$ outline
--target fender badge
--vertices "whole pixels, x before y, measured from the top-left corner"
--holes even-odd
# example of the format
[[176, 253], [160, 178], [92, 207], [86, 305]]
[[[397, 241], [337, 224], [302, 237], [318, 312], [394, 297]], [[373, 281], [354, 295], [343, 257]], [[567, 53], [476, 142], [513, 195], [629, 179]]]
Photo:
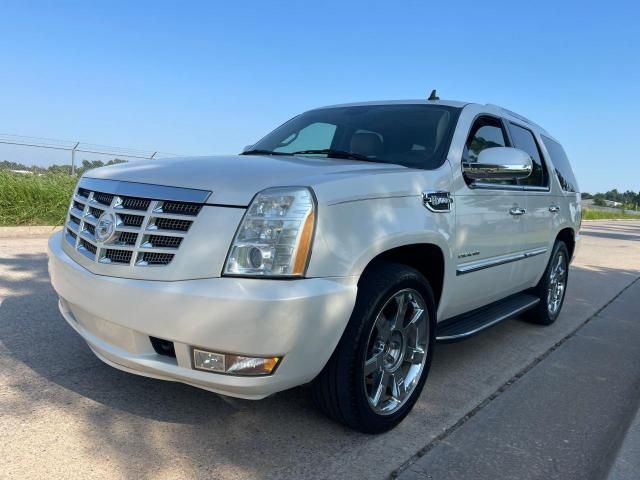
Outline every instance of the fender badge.
[[476, 251], [465, 252], [461, 252], [458, 256], [458, 258], [465, 258], [479, 255], [480, 253], [479, 251], [475, 250]]
[[422, 193], [423, 205], [428, 209], [433, 212], [450, 212], [451, 208], [451, 203], [453, 203], [453, 199], [449, 192], [441, 191], [426, 191]]

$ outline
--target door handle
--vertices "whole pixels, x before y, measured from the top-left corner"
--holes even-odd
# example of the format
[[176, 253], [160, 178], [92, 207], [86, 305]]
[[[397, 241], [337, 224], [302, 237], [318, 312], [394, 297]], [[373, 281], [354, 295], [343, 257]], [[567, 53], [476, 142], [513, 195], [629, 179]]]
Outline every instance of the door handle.
[[549, 212], [554, 213], [555, 213], [559, 212], [560, 208], [560, 207], [556, 205], [552, 205], [550, 206], [549, 207]]
[[526, 209], [517, 207], [514, 207], [509, 210], [509, 212], [510, 214], [516, 216], [524, 215], [526, 213]]

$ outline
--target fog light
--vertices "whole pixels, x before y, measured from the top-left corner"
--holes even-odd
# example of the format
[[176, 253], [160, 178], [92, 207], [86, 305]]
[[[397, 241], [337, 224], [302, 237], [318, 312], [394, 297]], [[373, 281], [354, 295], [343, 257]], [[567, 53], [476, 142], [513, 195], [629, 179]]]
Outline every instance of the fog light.
[[203, 370], [234, 375], [244, 375], [251, 376], [271, 374], [279, 362], [281, 357], [251, 357], [229, 354], [224, 354], [195, 349], [193, 350], [194, 368], [196, 369]]
[[221, 354], [194, 349], [194, 365], [197, 369], [220, 372], [225, 372], [225, 356]]

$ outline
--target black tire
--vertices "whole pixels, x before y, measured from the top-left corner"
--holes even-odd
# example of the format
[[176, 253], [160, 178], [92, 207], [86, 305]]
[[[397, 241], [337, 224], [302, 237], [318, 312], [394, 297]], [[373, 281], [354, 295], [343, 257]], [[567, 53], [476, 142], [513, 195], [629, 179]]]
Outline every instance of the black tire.
[[[529, 322], [541, 325], [550, 325], [554, 323], [558, 316], [562, 308], [568, 282], [569, 253], [566, 244], [562, 241], [558, 240], [555, 244], [546, 269], [537, 286], [533, 289], [532, 293], [540, 298], [540, 301], [536, 307], [525, 313], [524, 317]], [[551, 288], [551, 279], [553, 268], [557, 263], [559, 256], [562, 256], [565, 271], [564, 284], [564, 288], [562, 292], [558, 308], [553, 312], [549, 306], [549, 295]]]
[[[345, 331], [333, 354], [321, 373], [312, 383], [313, 401], [326, 415], [350, 428], [366, 433], [381, 433], [398, 425], [411, 410], [423, 389], [431, 364], [435, 339], [436, 319], [436, 310], [433, 293], [427, 279], [416, 270], [400, 264], [381, 262], [367, 270], [361, 279], [355, 306]], [[424, 302], [429, 330], [426, 357], [422, 371], [413, 388], [397, 411], [384, 415], [374, 411], [368, 399], [364, 384], [364, 361], [367, 355], [367, 348], [378, 314], [394, 295], [407, 289], [414, 290], [421, 295]]]

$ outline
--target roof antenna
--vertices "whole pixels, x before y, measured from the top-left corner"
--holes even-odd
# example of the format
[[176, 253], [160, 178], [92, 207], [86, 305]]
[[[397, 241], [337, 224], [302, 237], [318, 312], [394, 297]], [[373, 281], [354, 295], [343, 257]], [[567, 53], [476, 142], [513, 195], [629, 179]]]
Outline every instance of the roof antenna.
[[437, 94], [436, 89], [433, 89], [428, 99], [430, 101], [436, 101], [441, 99], [437, 96]]

